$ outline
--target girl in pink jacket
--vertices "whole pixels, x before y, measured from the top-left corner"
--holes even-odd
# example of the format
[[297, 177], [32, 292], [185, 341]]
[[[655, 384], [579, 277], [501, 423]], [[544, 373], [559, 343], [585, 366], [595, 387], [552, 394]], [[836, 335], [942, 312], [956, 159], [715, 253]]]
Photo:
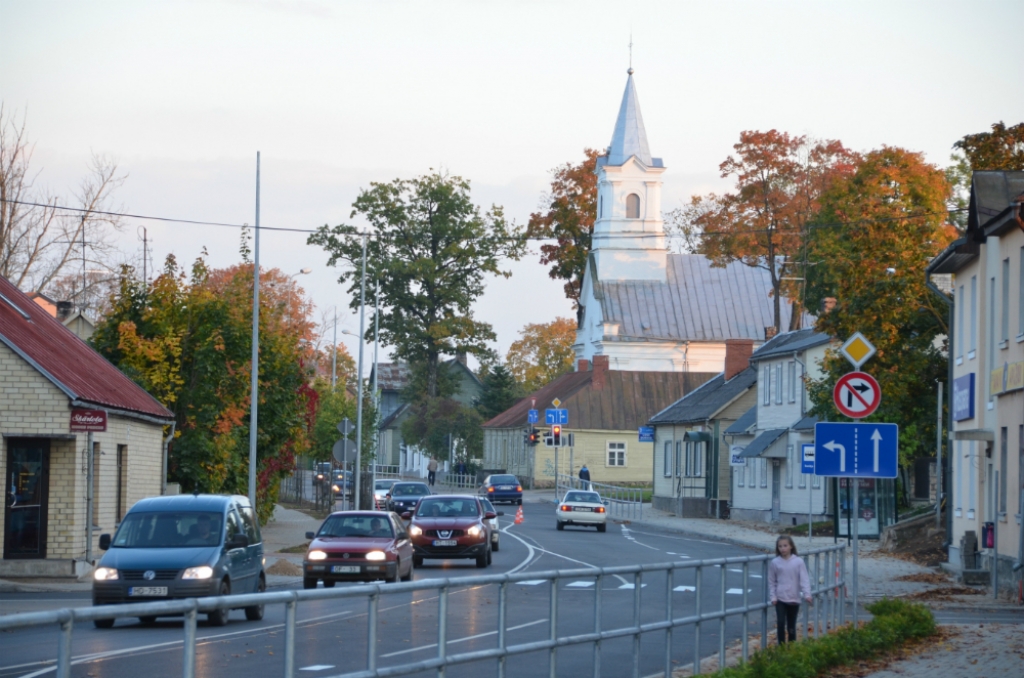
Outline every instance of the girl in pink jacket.
[[784, 535], [778, 538], [776, 544], [777, 557], [772, 560], [769, 566], [768, 576], [769, 594], [772, 605], [776, 606], [777, 620], [777, 636], [780, 644], [787, 642], [786, 632], [788, 628], [788, 641], [796, 640], [796, 623], [799, 613], [801, 598], [811, 603], [811, 595], [808, 571], [804, 562], [797, 554], [796, 545], [790, 536]]

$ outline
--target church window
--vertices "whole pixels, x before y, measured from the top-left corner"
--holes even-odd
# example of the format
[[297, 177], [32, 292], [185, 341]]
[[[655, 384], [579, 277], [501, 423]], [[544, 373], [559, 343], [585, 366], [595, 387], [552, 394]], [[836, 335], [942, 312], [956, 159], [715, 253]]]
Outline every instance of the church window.
[[629, 194], [626, 198], [626, 217], [630, 219], [640, 219], [640, 197], [636, 194]]
[[598, 218], [603, 218], [603, 196], [599, 196], [599, 203]]

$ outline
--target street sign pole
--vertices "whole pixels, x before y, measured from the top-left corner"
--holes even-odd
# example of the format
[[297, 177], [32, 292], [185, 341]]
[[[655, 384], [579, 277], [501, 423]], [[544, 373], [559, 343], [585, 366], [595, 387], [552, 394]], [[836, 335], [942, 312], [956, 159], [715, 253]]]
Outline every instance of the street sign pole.
[[853, 537], [852, 576], [853, 628], [858, 629], [858, 573], [859, 537], [859, 478], [852, 478], [853, 486], [852, 496], [853, 502], [852, 510], [858, 512], [853, 517], [852, 525]]

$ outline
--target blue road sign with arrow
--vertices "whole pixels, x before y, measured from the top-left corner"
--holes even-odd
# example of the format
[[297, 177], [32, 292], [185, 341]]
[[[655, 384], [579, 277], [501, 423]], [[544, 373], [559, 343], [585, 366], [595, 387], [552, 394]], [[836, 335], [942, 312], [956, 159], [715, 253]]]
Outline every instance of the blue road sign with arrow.
[[549, 425], [568, 424], [568, 409], [545, 409], [545, 424]]
[[534, 424], [538, 423], [539, 419], [538, 410], [534, 409], [530, 409], [528, 412], [528, 423]]
[[898, 465], [898, 425], [889, 423], [841, 423], [819, 422], [815, 426], [814, 474], [821, 476], [882, 478], [896, 478]]

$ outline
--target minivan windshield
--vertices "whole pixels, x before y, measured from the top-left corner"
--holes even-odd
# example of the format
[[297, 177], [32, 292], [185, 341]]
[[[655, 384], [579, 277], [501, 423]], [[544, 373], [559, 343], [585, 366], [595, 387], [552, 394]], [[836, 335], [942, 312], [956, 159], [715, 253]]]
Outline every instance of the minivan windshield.
[[128, 513], [123, 520], [113, 540], [112, 547], [135, 548], [173, 548], [195, 546], [218, 546], [221, 542], [223, 515], [217, 512], [143, 512]]
[[428, 498], [421, 501], [418, 506], [416, 516], [421, 517], [471, 517], [480, 516], [477, 501], [470, 497], [451, 497], [447, 498]]
[[426, 484], [418, 483], [402, 483], [400, 484], [395, 484], [392, 489], [392, 496], [420, 496], [429, 495], [430, 491]]

